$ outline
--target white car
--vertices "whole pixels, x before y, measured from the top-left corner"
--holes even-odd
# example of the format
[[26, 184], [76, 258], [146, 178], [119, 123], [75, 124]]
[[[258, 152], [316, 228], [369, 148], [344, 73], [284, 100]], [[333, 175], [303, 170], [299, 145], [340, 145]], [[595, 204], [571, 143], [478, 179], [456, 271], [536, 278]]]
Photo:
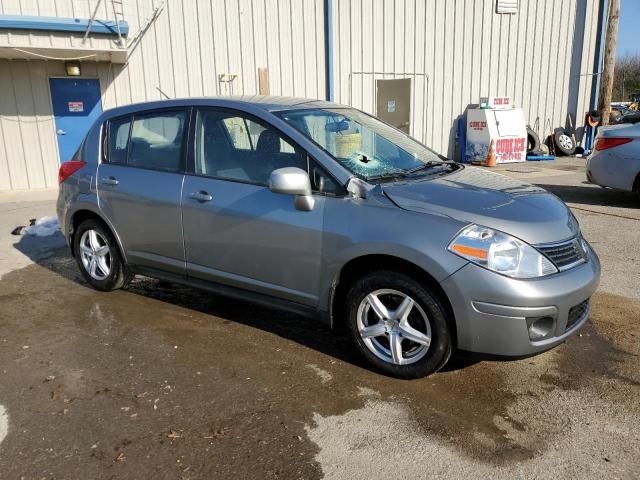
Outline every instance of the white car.
[[592, 183], [605, 187], [634, 192], [640, 194], [640, 124], [621, 124], [600, 128], [596, 139], [594, 151], [587, 161], [586, 167], [587, 171], [587, 179]]

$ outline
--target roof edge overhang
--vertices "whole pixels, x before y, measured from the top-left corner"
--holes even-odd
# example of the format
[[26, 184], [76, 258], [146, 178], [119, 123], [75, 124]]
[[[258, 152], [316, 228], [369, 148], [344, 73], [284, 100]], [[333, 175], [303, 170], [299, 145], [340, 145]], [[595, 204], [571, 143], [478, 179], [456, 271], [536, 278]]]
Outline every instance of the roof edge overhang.
[[45, 46], [23, 45], [0, 45], [0, 59], [17, 60], [35, 60], [68, 61], [107, 62], [117, 64], [124, 64], [127, 60], [127, 49], [109, 48], [73, 47]]
[[29, 30], [51, 31], [64, 32], [85, 32], [89, 29], [89, 33], [126, 36], [129, 31], [128, 23], [124, 20], [117, 22], [110, 20], [86, 19], [59, 17], [31, 16], [15, 15], [0, 15], [0, 29]]

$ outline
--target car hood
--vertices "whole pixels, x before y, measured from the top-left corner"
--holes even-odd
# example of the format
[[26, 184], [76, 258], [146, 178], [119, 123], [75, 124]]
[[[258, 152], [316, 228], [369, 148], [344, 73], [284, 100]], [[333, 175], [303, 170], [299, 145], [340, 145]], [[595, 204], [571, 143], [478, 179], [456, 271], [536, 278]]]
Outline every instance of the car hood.
[[575, 236], [578, 232], [578, 227], [567, 206], [559, 199], [542, 188], [474, 167], [465, 167], [443, 177], [417, 179], [401, 183], [383, 184], [382, 188], [386, 195], [399, 207], [411, 211], [444, 215], [466, 223], [474, 223], [496, 229], [517, 237], [531, 244], [549, 243], [564, 240]]

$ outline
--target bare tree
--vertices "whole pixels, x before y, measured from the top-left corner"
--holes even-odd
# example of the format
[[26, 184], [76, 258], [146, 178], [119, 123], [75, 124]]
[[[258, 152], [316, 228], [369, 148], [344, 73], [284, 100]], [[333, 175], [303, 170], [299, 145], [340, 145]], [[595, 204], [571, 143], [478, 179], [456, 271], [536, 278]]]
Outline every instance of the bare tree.
[[615, 63], [620, 6], [620, 0], [610, 0], [604, 49], [603, 68], [600, 80], [600, 84], [598, 98], [598, 107], [603, 125], [609, 124], [609, 111], [612, 98], [614, 79]]
[[615, 74], [613, 88], [612, 101], [625, 102], [630, 100], [630, 96], [634, 94], [640, 94], [640, 54], [627, 54], [616, 59]]

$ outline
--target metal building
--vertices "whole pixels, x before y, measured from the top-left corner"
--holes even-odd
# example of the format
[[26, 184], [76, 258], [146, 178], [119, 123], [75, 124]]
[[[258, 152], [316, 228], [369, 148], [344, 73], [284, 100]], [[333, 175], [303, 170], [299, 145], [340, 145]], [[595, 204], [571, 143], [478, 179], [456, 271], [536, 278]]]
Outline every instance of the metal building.
[[56, 187], [58, 163], [69, 159], [91, 122], [102, 110], [133, 102], [191, 96], [264, 93], [315, 98], [329, 98], [381, 116], [446, 155], [455, 156], [455, 121], [470, 104], [477, 103], [480, 96], [505, 95], [524, 108], [529, 123], [543, 133], [551, 126], [565, 126], [568, 113], [580, 128], [594, 98], [605, 0], [292, 0], [1, 0], [0, 5], [0, 191]]

